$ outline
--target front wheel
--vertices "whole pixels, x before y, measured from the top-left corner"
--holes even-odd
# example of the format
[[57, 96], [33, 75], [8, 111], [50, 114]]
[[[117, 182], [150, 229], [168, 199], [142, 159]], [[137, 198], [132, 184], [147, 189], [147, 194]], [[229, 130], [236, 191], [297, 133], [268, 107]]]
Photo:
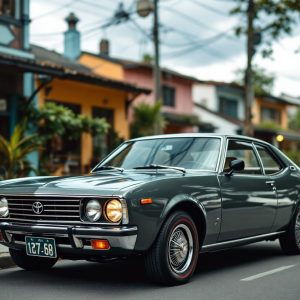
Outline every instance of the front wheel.
[[21, 251], [12, 249], [11, 248], [9, 249], [12, 260], [20, 267], [26, 270], [41, 270], [48, 269], [54, 266], [57, 261], [57, 258], [48, 258], [38, 257], [28, 256], [25, 251]]
[[195, 270], [198, 258], [199, 248], [198, 236], [196, 227], [190, 215], [183, 211], [176, 211], [167, 218], [159, 233], [155, 242], [145, 255], [144, 259], [147, 272], [150, 278], [157, 283], [167, 285], [178, 285], [188, 282]]
[[284, 253], [289, 254], [300, 254], [300, 205], [297, 209], [295, 214], [290, 224], [286, 233], [281, 237], [280, 238], [280, 244], [282, 249]]

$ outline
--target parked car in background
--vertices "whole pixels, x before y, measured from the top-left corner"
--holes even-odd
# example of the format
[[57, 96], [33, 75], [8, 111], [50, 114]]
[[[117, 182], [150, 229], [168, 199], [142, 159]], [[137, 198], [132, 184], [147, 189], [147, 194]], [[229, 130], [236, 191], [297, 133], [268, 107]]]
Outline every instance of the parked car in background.
[[192, 276], [196, 266], [199, 254], [266, 240], [279, 239], [283, 252], [293, 254], [300, 254], [300, 208], [299, 204], [300, 176], [299, 168], [274, 146], [259, 140], [241, 136], [200, 134], [180, 134], [147, 137], [128, 141], [122, 144], [87, 175], [71, 177], [41, 177], [9, 180], [0, 183], [0, 212], [1, 244], [8, 246], [13, 259], [18, 266], [27, 270], [46, 269], [53, 266], [58, 258], [102, 262], [108, 262], [122, 257], [143, 254], [147, 273], [153, 281], [167, 285], [175, 285], [187, 282]]

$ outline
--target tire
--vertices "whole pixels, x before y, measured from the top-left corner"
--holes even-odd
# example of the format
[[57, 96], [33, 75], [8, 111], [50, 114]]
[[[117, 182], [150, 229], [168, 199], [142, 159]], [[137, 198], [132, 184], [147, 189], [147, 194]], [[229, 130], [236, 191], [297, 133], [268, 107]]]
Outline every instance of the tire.
[[28, 256], [25, 251], [21, 251], [12, 249], [11, 248], [9, 249], [12, 260], [21, 268], [25, 269], [26, 270], [42, 270], [49, 269], [54, 266], [57, 261], [57, 258], [48, 258], [38, 257]]
[[[172, 286], [183, 284], [189, 281], [193, 274], [197, 264], [199, 249], [198, 233], [195, 225], [190, 215], [183, 211], [176, 211], [169, 216], [164, 223], [154, 243], [144, 256], [144, 261], [147, 272], [151, 280], [159, 284]], [[179, 249], [179, 243], [181, 248]]]
[[278, 240], [280, 240], [280, 244], [282, 249], [285, 254], [291, 254], [293, 255], [300, 254], [300, 206], [299, 206], [296, 211], [287, 230], [287, 232]]

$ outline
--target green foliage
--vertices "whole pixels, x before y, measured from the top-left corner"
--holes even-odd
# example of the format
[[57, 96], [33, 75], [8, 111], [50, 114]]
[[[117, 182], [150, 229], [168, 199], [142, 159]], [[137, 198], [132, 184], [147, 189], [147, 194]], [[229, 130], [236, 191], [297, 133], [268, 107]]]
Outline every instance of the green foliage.
[[300, 107], [298, 107], [297, 112], [294, 117], [290, 120], [289, 127], [295, 130], [300, 130]]
[[149, 54], [145, 54], [144, 53], [142, 62], [149, 63], [147, 64], [152, 64], [154, 61], [154, 57]]
[[[290, 34], [292, 30], [291, 27], [294, 23], [295, 24], [300, 15], [300, 0], [255, 0], [255, 14], [254, 19], [261, 20], [263, 21], [259, 24], [263, 24], [262, 34], [266, 35], [270, 35], [274, 39], [278, 39], [282, 33]], [[232, 0], [238, 3], [238, 6], [229, 13], [233, 14], [244, 14], [247, 12], [248, 4], [248, 0]], [[268, 43], [269, 49], [263, 49], [262, 53], [264, 57], [268, 57], [272, 54], [272, 50], [270, 49], [271, 43]], [[235, 29], [237, 35], [247, 33], [247, 28], [243, 27], [239, 27]], [[265, 18], [267, 14], [268, 18]]]
[[160, 112], [162, 104], [160, 100], [159, 102], [152, 106], [144, 102], [140, 103], [134, 107], [134, 121], [131, 125], [131, 138], [135, 138], [144, 136], [153, 135], [155, 132], [155, 128], [158, 124], [163, 130], [167, 124], [165, 118], [161, 116]]
[[48, 102], [38, 110], [33, 107], [29, 107], [29, 118], [32, 123], [38, 126], [38, 132], [39, 138], [43, 141], [47, 140], [52, 139], [55, 134], [62, 136], [68, 133], [68, 138], [72, 140], [78, 140], [81, 136], [82, 133], [88, 133], [94, 136], [99, 136], [107, 132], [110, 125], [103, 119], [96, 118], [94, 119], [87, 115], [77, 115], [69, 109], [62, 105], [58, 105], [52, 102]]
[[0, 135], [0, 165], [2, 170], [4, 170], [4, 176], [0, 179], [12, 179], [18, 177], [27, 176], [31, 170], [37, 173], [26, 157], [31, 153], [37, 150], [41, 150], [42, 146], [41, 142], [36, 142], [37, 134], [25, 136], [26, 123], [26, 119], [21, 123], [16, 125], [13, 133], [9, 141]]
[[196, 115], [186, 114], [180, 114], [164, 113], [164, 115], [168, 121], [169, 120], [172, 123], [182, 124], [189, 125], [200, 125], [201, 123], [199, 119]]
[[[254, 65], [253, 68], [253, 79], [254, 89], [255, 95], [267, 94], [271, 94], [274, 86], [274, 83], [276, 79], [275, 75], [272, 73], [267, 73], [267, 72], [264, 68], [260, 68], [256, 65]], [[246, 70], [240, 69], [239, 69], [235, 71], [236, 77], [235, 83], [236, 83], [243, 86], [245, 83]]]
[[[286, 156], [299, 166], [300, 166], [300, 150], [295, 151], [293, 150], [289, 150], [291, 151], [286, 151], [284, 152]], [[299, 145], [298, 146], [299, 148]]]
[[271, 121], [265, 121], [267, 122], [263, 122], [258, 125], [261, 128], [273, 130], [286, 131], [286, 129], [282, 128], [280, 125], [275, 122]]

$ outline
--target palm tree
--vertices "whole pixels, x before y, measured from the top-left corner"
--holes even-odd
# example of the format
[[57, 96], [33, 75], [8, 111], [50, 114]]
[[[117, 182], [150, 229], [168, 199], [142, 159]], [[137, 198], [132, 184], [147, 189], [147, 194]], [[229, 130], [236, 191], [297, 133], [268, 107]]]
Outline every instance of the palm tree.
[[25, 132], [27, 120], [24, 120], [21, 124], [17, 124], [11, 137], [10, 140], [6, 140], [3, 136], [0, 135], [0, 166], [4, 174], [0, 179], [13, 179], [13, 178], [26, 176], [31, 171], [37, 172], [27, 158], [28, 155], [34, 151], [43, 149], [42, 147], [42, 143], [36, 140], [38, 134], [34, 134], [26, 136]]
[[152, 135], [155, 133], [155, 129], [156, 125], [160, 125], [163, 130], [167, 124], [167, 122], [164, 117], [162, 117], [160, 113], [162, 102], [160, 101], [155, 104], [156, 105], [151, 106], [151, 105], [145, 102], [140, 103], [134, 107], [134, 121], [131, 127], [131, 138], [134, 138], [142, 136]]

